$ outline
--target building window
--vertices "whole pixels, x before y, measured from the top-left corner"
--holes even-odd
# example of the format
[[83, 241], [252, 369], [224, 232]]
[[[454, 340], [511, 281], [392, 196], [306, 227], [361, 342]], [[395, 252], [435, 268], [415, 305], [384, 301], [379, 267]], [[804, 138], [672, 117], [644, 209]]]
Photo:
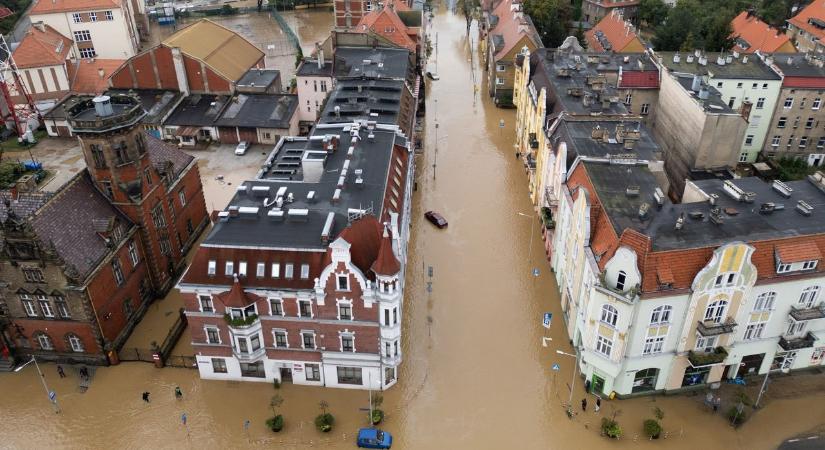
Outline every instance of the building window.
[[206, 327], [205, 330], [207, 339], [207, 343], [212, 344], [221, 344], [218, 328], [212, 327]]
[[810, 260], [812, 261], [807, 261], [803, 262], [803, 265], [802, 270], [807, 270], [814, 269], [817, 265], [818, 261], [814, 260]]
[[133, 311], [131, 301], [132, 300], [128, 297], [127, 297], [123, 299], [122, 308], [123, 306], [124, 317], [129, 318], [130, 317]]
[[111, 181], [107, 180], [103, 180], [102, 182], [101, 180], [101, 186], [104, 193], [110, 200], [113, 199], [113, 192], [112, 185]]
[[777, 122], [777, 128], [785, 128], [787, 121], [787, 117], [780, 117]]
[[211, 361], [212, 363], [213, 373], [227, 373], [227, 368], [225, 360], [221, 358], [212, 358]]
[[302, 332], [302, 345], [304, 349], [315, 349], [315, 337], [314, 333], [310, 332]]
[[646, 355], [661, 353], [663, 350], [664, 343], [667, 335], [663, 336], [651, 335], [651, 332], [655, 333], [659, 332], [660, 328], [656, 328], [651, 328], [648, 332], [643, 349], [643, 354]]
[[80, 57], [84, 59], [94, 58], [98, 56], [97, 55], [94, 48], [92, 47], [86, 47], [88, 48], [83, 48], [79, 49]]
[[37, 335], [37, 341], [39, 345], [41, 350], [54, 350], [54, 346], [52, 341], [50, 337], [45, 333], [39, 332]]
[[804, 108], [806, 100], [807, 99], [803, 97], [801, 100], [799, 105], [800, 109]]
[[795, 336], [801, 334], [805, 331], [806, 326], [806, 322], [797, 322], [793, 321], [789, 324], [786, 335], [791, 336]]
[[180, 203], [182, 207], [186, 205], [186, 198], [185, 193], [183, 189], [181, 189], [178, 194], [178, 196]]
[[733, 108], [736, 100], [736, 97], [730, 97], [728, 102], [728, 106], [731, 108]]
[[767, 292], [759, 295], [756, 300], [754, 306], [753, 311], [756, 312], [773, 311], [776, 296], [776, 292]]
[[96, 168], [105, 168], [106, 164], [104, 154], [102, 149], [100, 145], [96, 144], [90, 144], [89, 147], [93, 157], [93, 161]]
[[791, 97], [787, 97], [784, 102], [784, 108], [787, 109], [791, 108], [793, 105], [793, 98]]
[[499, 77], [496, 77], [495, 80], [495, 84], [498, 85], [504, 85], [505, 83], [504, 79]]
[[734, 285], [736, 281], [736, 273], [724, 273], [726, 274], [721, 274], [717, 276], [714, 283], [714, 287], [717, 288], [725, 286], [729, 287]]
[[799, 148], [804, 148], [807, 146], [808, 140], [808, 136], [802, 136], [800, 139], [799, 144]]
[[96, 22], [97, 20], [97, 13], [95, 12], [89, 12], [89, 18], [91, 22]]
[[292, 279], [293, 277], [293, 264], [288, 262], [285, 266], [284, 276], [288, 279]]
[[806, 119], [805, 128], [808, 129], [812, 129], [814, 124], [814, 118], [812, 117], [810, 117]]
[[320, 368], [318, 364], [305, 364], [305, 372], [307, 381], [320, 381]]
[[626, 95], [624, 103], [629, 106], [632, 102], [632, 92], [627, 92]]
[[38, 295], [38, 304], [42, 312], [44, 317], [50, 318], [54, 318], [54, 312], [51, 306], [51, 304], [47, 297], [43, 295]]
[[669, 305], [663, 305], [658, 307], [654, 308], [651, 314], [650, 324], [652, 325], [665, 324], [670, 322], [670, 316], [672, 312], [672, 307]]
[[341, 338], [341, 352], [354, 352], [354, 337], [351, 335], [343, 335]]
[[271, 266], [271, 274], [272, 278], [279, 278], [280, 274], [280, 264], [278, 263], [273, 263]]
[[499, 72], [504, 72], [506, 68], [505, 69], [505, 65], [501, 64], [497, 64], [496, 67], [496, 71]]
[[384, 312], [384, 324], [385, 326], [389, 326], [390, 324], [390, 311], [389, 309], [385, 309]]
[[618, 274], [616, 284], [616, 289], [620, 291], [623, 291], [625, 286], [626, 280], [626, 272], [624, 271], [619, 271]]
[[825, 147], [825, 136], [818, 138], [817, 147], [819, 149], [823, 149], [821, 148]]
[[162, 207], [161, 203], [159, 203], [152, 209], [151, 213], [154, 226], [158, 229], [164, 228], [166, 225]]
[[77, 335], [73, 334], [68, 334], [67, 339], [69, 346], [73, 352], [81, 353], [84, 352], [84, 348], [83, 344], [81, 340]]
[[124, 282], [124, 278], [119, 260], [117, 258], [113, 259], [111, 264], [115, 280], [118, 286], [122, 286]]
[[618, 313], [616, 309], [610, 305], [606, 304], [602, 306], [601, 312], [601, 316], [600, 321], [611, 326], [615, 327], [617, 323]]
[[703, 352], [709, 352], [713, 351], [716, 346], [717, 336], [704, 337], [700, 335], [697, 335], [697, 339], [696, 343], [695, 350]]
[[610, 357], [612, 349], [612, 340], [605, 337], [598, 333], [597, 337], [595, 350], [599, 353], [607, 357]]
[[72, 17], [73, 23], [81, 23], [82, 21], [82, 17], [80, 13], [72, 13]]
[[803, 290], [798, 303], [803, 307], [806, 308], [811, 308], [817, 300], [820, 287], [818, 286], [811, 286]]
[[816, 110], [820, 109], [821, 103], [821, 98], [815, 98], [813, 101], [812, 105], [812, 109], [815, 110]]
[[337, 290], [340, 291], [349, 291], [349, 276], [347, 275], [337, 275]]
[[302, 264], [301, 267], [301, 271], [300, 278], [303, 279], [308, 279], [309, 277], [309, 268], [310, 270], [309, 264]]
[[129, 257], [133, 267], [137, 266], [139, 262], [139, 258], [137, 250], [135, 241], [133, 240], [128, 243], [128, 251]]
[[45, 281], [43, 273], [39, 268], [31, 267], [25, 267], [21, 269], [23, 273], [26, 282], [33, 283], [40, 283]]
[[280, 299], [276, 299], [272, 298], [274, 299], [270, 299], [270, 314], [274, 316], [284, 316], [283, 305], [283, 301]]
[[390, 342], [386, 342], [385, 345], [385, 355], [387, 358], [391, 357], [391, 344]]
[[780, 143], [781, 136], [777, 135], [774, 135], [772, 139], [772, 144], [771, 142], [772, 147], [778, 147]]
[[54, 296], [55, 308], [57, 312], [59, 318], [65, 319], [69, 319], [71, 317], [67, 302], [66, 302], [64, 297], [60, 296]]
[[352, 320], [352, 308], [351, 304], [347, 303], [342, 303], [338, 305], [338, 310], [339, 320]]
[[260, 338], [260, 334], [256, 334], [250, 337], [251, 352], [255, 352], [261, 348]]
[[723, 86], [723, 82], [717, 82], [717, 86], [715, 87], [719, 88], [722, 88]]
[[709, 304], [706, 309], [704, 317], [704, 320], [708, 322], [721, 323], [723, 317], [727, 307], [728, 302], [724, 300], [719, 300]]
[[24, 294], [19, 294], [20, 299], [25, 310], [27, 315], [31, 317], [35, 317], [39, 315], [38, 314], [31, 296]]
[[641, 105], [640, 114], [642, 115], [646, 115], [649, 113], [649, 109], [650, 105], [646, 103], [644, 103]]
[[762, 88], [763, 89], [768, 89], [768, 85], [767, 83], [763, 83]]
[[777, 273], [785, 273], [790, 271], [791, 269], [791, 265], [789, 264], [783, 263], [779, 263], [777, 266]]
[[739, 89], [741, 89], [743, 87], [743, 83], [742, 82], [738, 82], [736, 87]]
[[749, 157], [749, 153], [747, 152], [742, 152], [741, 154], [740, 152], [739, 161], [741, 163], [745, 163], [747, 162]]
[[394, 325], [398, 323], [398, 311], [397, 307], [394, 307], [393, 310], [393, 323]]
[[238, 275], [244, 277], [247, 275], [247, 262], [245, 261], [240, 261], [239, 264], [238, 271]]
[[279, 348], [288, 348], [288, 342], [287, 335], [286, 331], [282, 330], [273, 330], [274, 338], [275, 342], [275, 346]]
[[763, 109], [764, 105], [766, 99], [763, 97], [759, 98], [758, 97], [756, 104], [756, 109]]
[[90, 31], [86, 30], [82, 30], [78, 31], [74, 31], [74, 40], [77, 42], [86, 42], [91, 41]]
[[166, 236], [161, 236], [159, 242], [160, 250], [161, 254], [166, 255], [171, 255], [172, 251], [171, 243], [170, 242], [168, 237]]
[[105, 11], [105, 19], [109, 21], [114, 20], [113, 17], [113, 11], [109, 10]]
[[750, 146], [752, 146], [755, 135], [747, 135], [745, 141], [745, 145]]
[[215, 260], [212, 260], [208, 261], [208, 275], [213, 277], [216, 273], [216, 262]]
[[225, 264], [225, 275], [228, 276], [233, 276], [234, 274], [234, 265], [233, 261], [227, 261]]
[[320, 83], [322, 93], [327, 91], [327, 87], [326, 80], [321, 80]]
[[744, 340], [752, 340], [759, 339], [762, 337], [766, 324], [763, 322], [757, 322], [755, 323], [749, 323], [746, 328], [745, 333], [743, 337]]
[[362, 369], [359, 367], [337, 367], [338, 383], [343, 384], [362, 385]]
[[299, 301], [299, 317], [312, 317], [312, 312], [311, 303], [308, 301]]
[[211, 295], [198, 295], [200, 307], [201, 312], [210, 312], [208, 313], [214, 312], [214, 308], [212, 299]]

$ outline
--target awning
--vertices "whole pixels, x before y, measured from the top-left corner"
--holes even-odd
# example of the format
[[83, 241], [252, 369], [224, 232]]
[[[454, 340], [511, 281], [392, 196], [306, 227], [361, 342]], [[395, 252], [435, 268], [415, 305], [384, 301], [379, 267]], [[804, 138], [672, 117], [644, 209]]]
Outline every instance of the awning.
[[189, 137], [195, 137], [200, 129], [199, 127], [180, 127], [176, 130], [175, 134], [176, 136]]

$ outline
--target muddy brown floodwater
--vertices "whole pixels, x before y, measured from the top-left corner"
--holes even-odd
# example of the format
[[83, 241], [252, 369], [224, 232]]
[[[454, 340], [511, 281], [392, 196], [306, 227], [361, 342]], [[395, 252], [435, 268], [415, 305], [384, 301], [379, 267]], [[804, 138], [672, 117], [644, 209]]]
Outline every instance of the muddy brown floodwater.
[[[731, 429], [720, 416], [704, 412], [698, 397], [674, 396], [603, 402], [600, 415], [591, 410], [568, 420], [564, 411], [573, 362], [556, 354], [554, 350], [572, 351], [562, 332], [557, 290], [544, 260], [537, 220], [519, 215], [530, 213], [525, 176], [512, 148], [514, 112], [495, 109], [483, 93], [473, 99], [473, 79], [482, 76], [475, 56], [472, 63], [462, 18], [442, 10], [437, 14], [434, 25], [439, 34], [439, 81], [429, 84], [426, 153], [419, 158], [406, 298], [404, 355], [399, 384], [385, 393], [386, 429], [395, 435], [395, 449], [566, 449], [570, 448], [773, 449], [783, 438], [821, 425], [825, 412], [822, 393], [801, 398], [768, 401], [765, 408], [738, 430]], [[78, 393], [75, 369], [64, 380], [56, 377], [54, 365], [42, 365], [49, 385], [57, 392], [63, 414], [52, 413], [33, 367], [0, 376], [0, 448], [354, 448], [354, 433], [367, 417], [357, 409], [367, 406], [367, 392], [284, 385], [281, 390], [286, 427], [280, 435], [269, 432], [264, 425], [273, 388], [270, 384], [200, 381], [195, 371], [184, 369], [156, 369], [144, 362], [97, 369], [88, 392]], [[664, 409], [667, 442], [637, 440], [654, 405]], [[615, 410], [627, 437], [611, 443], [598, 435], [598, 420]], [[320, 400], [326, 400], [337, 421], [333, 432], [324, 436], [311, 427]], [[557, 319], [548, 335], [554, 339], [547, 348], [541, 347], [541, 313], [552, 310]], [[442, 212], [451, 224], [441, 232], [421, 219], [423, 212], [432, 209]], [[433, 179], [436, 119], [440, 123], [436, 175]], [[426, 266], [433, 266], [432, 294], [426, 292]], [[577, 404], [584, 395], [578, 379], [573, 401]], [[174, 386], [181, 386], [185, 398], [179, 402], [173, 395]], [[151, 392], [151, 403], [145, 404], [139, 397], [144, 390]], [[189, 415], [186, 428], [180, 422], [183, 411]], [[554, 374], [549, 367], [557, 362], [562, 370]], [[242, 426], [246, 419], [252, 421], [248, 432]], [[541, 269], [538, 278], [530, 274], [535, 267]]]

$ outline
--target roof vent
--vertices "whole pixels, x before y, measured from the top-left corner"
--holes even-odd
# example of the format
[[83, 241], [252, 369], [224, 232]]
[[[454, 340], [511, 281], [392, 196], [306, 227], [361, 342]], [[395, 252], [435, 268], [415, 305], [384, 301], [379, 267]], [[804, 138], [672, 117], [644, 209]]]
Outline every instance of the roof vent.
[[219, 221], [225, 222], [226, 221], [229, 219], [229, 215], [230, 215], [228, 211], [222, 211], [218, 213], [218, 217]]
[[109, 96], [104, 95], [93, 98], [94, 108], [95, 106], [96, 115], [100, 117], [107, 117], [113, 115], [113, 110]]
[[258, 216], [259, 208], [257, 207], [248, 207], [244, 206], [238, 208], [238, 212], [241, 216], [246, 217], [256, 217]]
[[229, 218], [230, 217], [238, 217], [239, 213], [239, 207], [234, 205], [228, 207]]
[[745, 196], [745, 192], [731, 181], [726, 179], [723, 184], [723, 191], [727, 194], [732, 198], [738, 201], [744, 201]]
[[762, 203], [760, 206], [760, 211], [759, 209], [760, 214], [769, 215], [773, 213], [776, 209], [776, 207], [775, 203], [771, 202], [766, 202], [768, 203]]
[[341, 193], [341, 189], [336, 189], [334, 192], [332, 199], [332, 203], [337, 203], [339, 200], [340, 202]]
[[711, 193], [709, 196], [708, 201], [710, 205], [716, 205], [718, 201], [719, 197], [718, 194], [714, 193]]
[[629, 197], [638, 197], [640, 193], [640, 186], [636, 185], [628, 185], [626, 189], [626, 195]]
[[695, 60], [694, 55], [690, 54], [686, 56], [686, 62], [690, 64], [694, 63]]
[[801, 214], [805, 216], [811, 216], [814, 209], [815, 208], [803, 200], [799, 200], [796, 207], [797, 211]]
[[703, 100], [707, 100], [708, 99], [710, 94], [709, 90], [706, 86], [702, 86], [699, 91], [698, 95], [699, 99]]
[[696, 220], [700, 220], [704, 219], [704, 214], [703, 212], [694, 210], [695, 211], [690, 211], [688, 214], [690, 218]]
[[723, 56], [719, 55], [716, 62], [718, 66], [723, 66], [726, 64], [726, 60]]
[[314, 203], [315, 199], [315, 194], [316, 194], [314, 190], [312, 190], [308, 192], [306, 198], [309, 203]]
[[665, 199], [663, 192], [660, 188], [657, 187], [654, 192], [654, 198], [658, 206], [660, 207], [662, 206], [664, 202], [664, 197]]
[[361, 169], [356, 169], [355, 168], [354, 173], [356, 176], [355, 184], [359, 186], [363, 185], [364, 181], [362, 177], [363, 170]]
[[[748, 55], [744, 55], [742, 58], [742, 62], [743, 64], [747, 64], [748, 60]], [[772, 59], [767, 57], [766, 62], [769, 66], [772, 62]]]
[[678, 52], [673, 55], [673, 63], [677, 63], [676, 64], [680, 63], [681, 57], [679, 53]]
[[709, 220], [713, 223], [717, 225], [721, 225], [723, 222], [723, 218], [721, 214], [721, 210], [719, 207], [715, 207], [711, 209], [710, 214]]
[[823, 192], [825, 192], [825, 175], [822, 171], [818, 171], [813, 174], [807, 177], [808, 181], [814, 185], [818, 189]]
[[791, 198], [793, 191], [793, 189], [783, 182], [778, 180], [774, 180], [771, 185], [772, 189], [781, 195], [786, 198]]
[[304, 221], [308, 220], [309, 209], [298, 208], [288, 209], [287, 215], [291, 220], [300, 221]]
[[323, 244], [327, 244], [329, 241], [333, 226], [334, 222], [335, 212], [329, 212], [326, 219], [321, 235], [321, 240]]
[[676, 231], [677, 230], [681, 230], [683, 228], [685, 219], [684, 217], [684, 213], [682, 212], [677, 219], [675, 226]]
[[641, 204], [639, 208], [638, 213], [639, 218], [643, 220], [647, 219], [649, 210], [650, 210], [650, 205], [645, 202]]
[[270, 187], [268, 186], [253, 186], [252, 189], [252, 193], [254, 196], [261, 197], [266, 197], [269, 195], [270, 191]]

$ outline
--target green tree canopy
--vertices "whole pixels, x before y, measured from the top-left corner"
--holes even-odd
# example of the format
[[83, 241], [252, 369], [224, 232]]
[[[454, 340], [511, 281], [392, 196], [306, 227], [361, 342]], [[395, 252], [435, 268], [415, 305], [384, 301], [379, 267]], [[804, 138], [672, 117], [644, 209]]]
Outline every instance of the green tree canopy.
[[523, 3], [525, 13], [530, 16], [537, 31], [545, 47], [554, 48], [559, 46], [569, 34], [568, 31], [568, 26], [571, 16], [570, 2], [563, 0], [525, 0]]

